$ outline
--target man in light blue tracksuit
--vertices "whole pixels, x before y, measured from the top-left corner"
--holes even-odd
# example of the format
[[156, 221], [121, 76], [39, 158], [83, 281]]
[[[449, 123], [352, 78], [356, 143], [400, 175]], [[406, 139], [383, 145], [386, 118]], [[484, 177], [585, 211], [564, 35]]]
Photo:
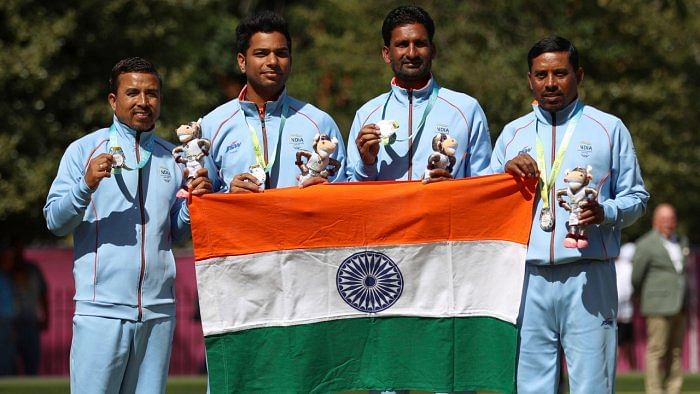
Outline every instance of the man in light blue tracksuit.
[[[171, 240], [189, 237], [189, 214], [185, 200], [176, 198], [176, 194], [184, 184], [183, 170], [170, 155], [173, 145], [157, 137], [154, 128], [160, 112], [161, 79], [153, 65], [142, 58], [127, 58], [117, 63], [112, 70], [108, 100], [114, 112], [112, 125], [89, 134], [73, 142], [66, 150], [47, 198], [44, 213], [49, 230], [60, 237], [73, 233], [74, 247], [75, 310], [70, 361], [71, 393], [164, 393], [175, 324], [175, 263], [171, 248]], [[211, 185], [203, 168], [188, 186], [194, 195], [211, 191]]]
[[[211, 155], [207, 165], [214, 181], [214, 190], [222, 190], [230, 192], [259, 192], [267, 188], [296, 186], [301, 172], [297, 164], [297, 153], [303, 150], [313, 152], [317, 140], [325, 138], [324, 134], [331, 140], [337, 140], [335, 152], [331, 156], [341, 164], [331, 169], [334, 174], [328, 177], [329, 181], [342, 181], [345, 176], [345, 148], [337, 126], [329, 115], [310, 104], [295, 99], [288, 95], [285, 85], [291, 69], [292, 43], [286, 21], [281, 17], [271, 12], [263, 12], [242, 20], [236, 30], [237, 43], [239, 51], [237, 57], [239, 68], [245, 74], [247, 83], [237, 98], [220, 106], [204, 117], [202, 123], [203, 137], [211, 140]], [[303, 186], [324, 182], [323, 177], [311, 177]]]
[[[402, 6], [391, 11], [385, 19], [382, 28], [384, 44], [382, 51], [384, 61], [391, 66], [394, 74], [389, 91], [369, 101], [357, 111], [349, 136], [347, 172], [348, 179], [356, 181], [381, 180], [421, 180], [427, 174], [425, 181], [481, 175], [487, 172], [491, 153], [491, 144], [486, 117], [477, 100], [465, 94], [456, 92], [439, 86], [431, 73], [431, 64], [436, 52], [433, 41], [434, 23], [426, 11], [416, 6]], [[428, 159], [434, 152], [432, 139], [441, 133], [455, 139], [458, 144], [454, 157], [455, 163], [450, 172], [440, 168], [427, 172]], [[382, 139], [381, 129], [388, 127], [385, 122], [395, 121], [397, 126], [394, 137]]]
[[[382, 52], [385, 63], [390, 65], [394, 74], [389, 91], [369, 101], [357, 111], [349, 136], [347, 174], [350, 181], [401, 180], [421, 180], [425, 183], [453, 178], [463, 178], [488, 173], [491, 153], [491, 144], [486, 117], [477, 100], [465, 94], [453, 91], [439, 86], [431, 73], [432, 60], [437, 52], [433, 40], [435, 29], [433, 20], [424, 9], [414, 6], [400, 6], [389, 12], [383, 23], [382, 30], [384, 45]], [[455, 153], [452, 169], [440, 167], [428, 170], [429, 157], [436, 153], [434, 147], [441, 149], [440, 142], [452, 138], [458, 143]], [[382, 136], [382, 128], [395, 121], [395, 135], [391, 137]]]
[[[614, 393], [616, 358], [616, 332], [617, 298], [614, 259], [619, 253], [621, 229], [631, 224], [644, 213], [649, 194], [645, 190], [630, 133], [620, 119], [583, 103], [579, 98], [577, 88], [583, 78], [583, 69], [579, 67], [578, 52], [568, 40], [558, 37], [548, 37], [535, 44], [528, 54], [529, 80], [536, 101], [531, 112], [507, 124], [495, 144], [491, 165], [494, 172], [508, 172], [518, 177], [540, 177], [539, 197], [534, 214], [528, 250], [524, 294], [521, 308], [520, 337], [517, 376], [517, 393], [556, 393], [560, 362], [560, 345], [565, 353], [571, 393]], [[563, 180], [567, 170], [576, 169], [589, 175], [588, 187], [595, 190], [582, 205], [578, 218], [574, 218], [556, 201], [557, 191], [584, 185], [567, 176], [568, 184]], [[571, 231], [576, 219], [579, 227], [586, 227], [586, 234], [580, 236]]]

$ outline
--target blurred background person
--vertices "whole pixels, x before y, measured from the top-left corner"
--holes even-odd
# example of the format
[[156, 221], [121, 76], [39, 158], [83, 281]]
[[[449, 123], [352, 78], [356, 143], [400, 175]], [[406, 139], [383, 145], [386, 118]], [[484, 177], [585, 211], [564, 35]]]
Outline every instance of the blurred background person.
[[14, 373], [15, 349], [12, 326], [12, 321], [14, 314], [14, 300], [12, 290], [12, 284], [9, 272], [12, 265], [13, 256], [12, 249], [5, 245], [0, 248], [0, 350], [0, 376], [6, 376]]
[[681, 363], [681, 354], [686, 324], [686, 316], [688, 304], [688, 290], [686, 270], [689, 252], [688, 239], [676, 233], [676, 215], [674, 207], [665, 202], [656, 207], [652, 221], [653, 229], [638, 240], [633, 260], [632, 281], [635, 293], [640, 295], [641, 311], [647, 322], [647, 341], [645, 383], [646, 393], [652, 394], [659, 393], [680, 393], [683, 381], [683, 375]]
[[26, 375], [38, 375], [41, 348], [40, 343], [41, 332], [48, 328], [49, 316], [47, 289], [45, 278], [36, 264], [24, 258], [24, 242], [18, 238], [12, 240], [9, 262], [10, 266], [10, 274], [14, 296], [15, 310], [13, 322], [15, 336], [17, 364], [15, 364], [16, 372]]
[[632, 276], [632, 260], [636, 246], [632, 243], [626, 243], [620, 248], [620, 253], [615, 262], [618, 296], [618, 313], [617, 317], [618, 325], [618, 353], [621, 357], [625, 358], [629, 366], [630, 370], [637, 370], [637, 365], [636, 355], [634, 346], [635, 340], [633, 325], [634, 306], [632, 300], [633, 290], [631, 278]]

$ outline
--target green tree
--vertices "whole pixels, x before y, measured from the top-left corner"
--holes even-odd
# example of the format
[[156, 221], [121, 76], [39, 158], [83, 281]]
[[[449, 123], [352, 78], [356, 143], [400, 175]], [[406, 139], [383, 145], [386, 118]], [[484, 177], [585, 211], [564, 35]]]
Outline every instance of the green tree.
[[[288, 17], [294, 42], [292, 75], [288, 86], [290, 94], [313, 103], [332, 114], [346, 136], [357, 108], [388, 88], [391, 72], [381, 59], [381, 23], [388, 10], [405, 2], [390, 0], [330, 0], [312, 3], [296, 1], [157, 0], [146, 2], [119, 0], [104, 2], [81, 0], [69, 6], [46, 0], [6, 0], [0, 3], [0, 85], [5, 97], [0, 104], [0, 194], [0, 219], [7, 228], [28, 233], [31, 238], [47, 238], [41, 209], [64, 148], [74, 139], [109, 123], [111, 114], [106, 102], [108, 70], [122, 57], [138, 55], [155, 62], [164, 77], [163, 113], [158, 128], [161, 135], [174, 141], [173, 131], [177, 124], [198, 118], [231, 96], [225, 89], [239, 77], [235, 63], [235, 27], [240, 18], [262, 8], [274, 9]], [[526, 54], [531, 45], [546, 34], [557, 34], [569, 38], [578, 46], [586, 73], [582, 91], [583, 101], [621, 117], [633, 135], [648, 189], [652, 194], [651, 207], [665, 200], [676, 205], [682, 225], [694, 242], [700, 241], [700, 207], [692, 202], [700, 198], [700, 179], [687, 173], [700, 165], [698, 137], [694, 129], [700, 122], [695, 98], [700, 96], [700, 3], [696, 0], [641, 0], [553, 1], [498, 0], [486, 1], [427, 0], [417, 2], [429, 11], [436, 22], [437, 57], [433, 66], [435, 78], [444, 86], [478, 97], [489, 119], [493, 140], [507, 122], [528, 111], [532, 98], [526, 83]], [[649, 227], [649, 215], [625, 233], [634, 239]]]
[[68, 7], [60, 2], [41, 0], [6, 0], [0, 4], [0, 86], [6, 98], [0, 105], [0, 188], [0, 219], [7, 228], [12, 228], [30, 238], [48, 237], [41, 209], [63, 152], [71, 141], [110, 122], [111, 112], [106, 100], [108, 92], [107, 82], [110, 69], [119, 59], [130, 56], [141, 56], [155, 62], [164, 78], [164, 102], [161, 120], [158, 125], [159, 132], [168, 139], [177, 125], [192, 119], [224, 99], [219, 85], [232, 68], [233, 57], [224, 55], [230, 52], [237, 19], [224, 1], [200, 1], [196, 2], [170, 1], [143, 2], [123, 0], [105, 2], [83, 1]]
[[[696, 1], [644, 1], [640, 0], [558, 1], [533, 2], [521, 0], [495, 0], [491, 1], [424, 1], [419, 3], [430, 12], [436, 22], [437, 57], [433, 65], [434, 74], [442, 85], [471, 94], [479, 99], [489, 119], [491, 133], [494, 141], [506, 123], [529, 110], [532, 97], [527, 85], [527, 51], [539, 39], [552, 33], [570, 38], [578, 47], [586, 73], [581, 95], [584, 101], [621, 118], [632, 132], [647, 187], [652, 195], [650, 209], [665, 200], [677, 206], [682, 228], [697, 242], [700, 229], [700, 208], [694, 203], [700, 192], [700, 178], [686, 175], [688, 170], [699, 166], [700, 146], [694, 128], [700, 121], [695, 99], [698, 95], [700, 72], [700, 4]], [[290, 81], [290, 89], [332, 113], [343, 131], [347, 133], [355, 110], [368, 99], [388, 89], [390, 73], [379, 57], [382, 42], [380, 32], [382, 19], [391, 8], [404, 3], [395, 1], [355, 2], [337, 0], [323, 2], [312, 8], [299, 4], [287, 9], [293, 28], [302, 43], [295, 50], [294, 76]], [[634, 239], [650, 227], [648, 215], [624, 234]]]

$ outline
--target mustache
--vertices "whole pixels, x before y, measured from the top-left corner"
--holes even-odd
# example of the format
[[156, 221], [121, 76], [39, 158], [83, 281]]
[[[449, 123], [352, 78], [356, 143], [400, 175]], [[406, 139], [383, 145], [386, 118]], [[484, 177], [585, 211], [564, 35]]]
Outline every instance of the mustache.
[[412, 59], [402, 59], [401, 64], [404, 65], [420, 65], [425, 63], [424, 59], [422, 58], [416, 58]]

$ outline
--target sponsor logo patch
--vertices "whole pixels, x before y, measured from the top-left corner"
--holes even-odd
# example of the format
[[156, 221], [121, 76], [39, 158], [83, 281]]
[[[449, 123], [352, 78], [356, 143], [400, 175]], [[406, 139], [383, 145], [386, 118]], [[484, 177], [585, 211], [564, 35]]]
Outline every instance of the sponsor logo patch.
[[532, 148], [529, 146], [524, 146], [517, 154], [517, 155], [524, 154], [529, 154], [530, 151], [531, 153]]
[[241, 146], [241, 142], [237, 140], [234, 140], [231, 144], [226, 147], [225, 152], [228, 153], [230, 152], [233, 153], [237, 152], [240, 148]]

